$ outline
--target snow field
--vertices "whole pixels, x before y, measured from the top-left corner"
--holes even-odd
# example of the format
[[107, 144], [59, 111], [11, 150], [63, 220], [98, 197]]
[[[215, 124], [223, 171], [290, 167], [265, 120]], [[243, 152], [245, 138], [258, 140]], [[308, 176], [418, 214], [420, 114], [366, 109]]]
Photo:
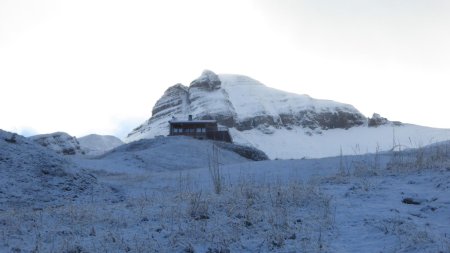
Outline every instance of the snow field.
[[113, 251], [150, 252], [181, 252], [190, 248], [197, 252], [207, 252], [209, 248], [213, 250], [248, 251], [260, 250], [265, 251], [276, 251], [282, 249], [300, 249], [308, 250], [327, 247], [332, 221], [330, 198], [319, 190], [315, 183], [304, 183], [292, 181], [287, 185], [269, 182], [260, 184], [243, 178], [234, 185], [227, 185], [220, 195], [216, 195], [212, 189], [199, 188], [189, 174], [181, 174], [178, 182], [161, 190], [146, 192], [127, 197], [123, 202], [105, 203], [94, 196], [91, 201], [69, 204], [59, 207], [40, 210], [16, 210], [10, 213], [2, 213], [0, 220], [4, 221], [2, 240], [5, 244], [24, 251], [33, 250], [40, 252], [70, 252], [76, 250], [83, 252]]
[[[123, 149], [132, 153], [122, 155], [116, 151], [116, 155], [97, 160], [88, 159], [82, 163], [78, 156], [71, 159], [81, 167], [89, 166], [90, 172], [107, 191], [87, 191], [75, 199], [60, 200], [58, 205], [42, 205], [38, 208], [8, 205], [0, 210], [0, 252], [450, 252], [450, 147], [447, 142], [417, 149], [399, 151], [394, 153], [378, 152], [372, 155], [340, 156], [318, 159], [264, 161], [256, 162], [241, 161], [219, 166], [218, 174], [221, 179], [221, 192], [217, 195], [209, 166], [212, 158], [205, 155], [204, 167], [182, 169], [183, 160], [187, 168], [193, 160], [187, 155], [174, 159], [175, 169], [151, 170], [150, 161], [143, 166], [139, 159], [123, 160], [120, 166], [120, 159], [107, 160], [112, 157], [132, 157], [133, 152], [138, 155], [149, 148], [170, 145], [171, 140], [160, 140], [153, 142], [141, 142]], [[236, 159], [230, 154], [219, 154], [219, 164], [225, 163], [220, 159]], [[134, 164], [135, 170], [127, 170]]]
[[339, 103], [334, 101], [317, 99], [312, 98], [307, 95], [301, 95], [287, 92], [268, 87], [258, 81], [246, 76], [226, 74], [220, 74], [219, 77], [222, 83], [221, 87], [229, 95], [228, 97], [237, 115], [240, 120], [253, 117], [262, 113], [276, 117], [280, 114], [285, 113], [289, 114], [293, 111], [311, 110], [336, 112], [336, 110], [358, 113], [358, 111], [351, 105]]
[[268, 155], [270, 159], [286, 159], [317, 158], [333, 156], [339, 155], [341, 149], [344, 155], [358, 155], [366, 153], [374, 153], [377, 151], [389, 151], [394, 148], [403, 150], [409, 148], [420, 148], [437, 142], [449, 140], [450, 136], [450, 130], [446, 129], [439, 129], [407, 124], [399, 126], [385, 125], [377, 127], [369, 127], [365, 126], [353, 127], [347, 130], [343, 129], [313, 130], [297, 127], [290, 129], [269, 129], [270, 135], [258, 129], [254, 129], [240, 132], [233, 128], [229, 130], [235, 143], [252, 146], [264, 151]]
[[336, 175], [324, 179], [325, 186], [324, 191], [332, 194], [336, 205], [336, 212], [337, 236], [331, 246], [333, 252], [449, 252], [450, 248], [450, 240], [448, 236], [450, 215], [450, 151], [448, 142], [429, 147], [392, 153], [379, 153], [375, 155], [365, 156], [361, 160], [349, 162], [348, 157], [340, 157], [340, 167]]

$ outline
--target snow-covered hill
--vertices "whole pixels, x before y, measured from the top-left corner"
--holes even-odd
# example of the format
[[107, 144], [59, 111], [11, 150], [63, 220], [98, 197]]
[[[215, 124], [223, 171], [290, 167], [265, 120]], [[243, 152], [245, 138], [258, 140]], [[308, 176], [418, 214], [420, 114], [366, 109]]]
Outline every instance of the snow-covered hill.
[[84, 195], [97, 193], [101, 189], [97, 184], [97, 179], [85, 171], [80, 169], [73, 163], [65, 157], [54, 152], [22, 136], [0, 130], [0, 214], [5, 207], [20, 208], [26, 207], [39, 208], [48, 207], [81, 198]]
[[[185, 170], [208, 167], [212, 153], [212, 146], [214, 142], [210, 141], [204, 141], [182, 136], [175, 136], [171, 137], [162, 137], [148, 140], [148, 138], [123, 145], [113, 150], [93, 159], [85, 159], [81, 158], [77, 160], [83, 163], [85, 167], [101, 169], [108, 172], [151, 171], [168, 171]], [[268, 159], [266, 155], [258, 150], [231, 144], [221, 143], [217, 143], [220, 164], [224, 165], [247, 162], [253, 160], [263, 160]]]
[[81, 148], [87, 155], [99, 155], [104, 153], [125, 143], [120, 140], [120, 139], [114, 136], [108, 135], [103, 135], [92, 134], [78, 138], [78, 141]]
[[217, 75], [211, 71], [204, 71], [201, 76], [192, 82], [189, 87], [179, 84], [170, 87], [157, 102], [152, 111], [152, 117], [130, 133], [125, 141], [129, 142], [145, 138], [152, 138], [159, 135], [168, 135], [169, 121], [174, 117], [186, 120], [190, 114], [195, 119], [216, 119], [222, 125], [229, 127], [234, 142], [245, 145], [253, 146], [263, 151], [271, 158], [289, 159], [293, 158], [334, 156], [340, 154], [341, 150], [345, 154], [359, 154], [367, 152], [383, 151], [402, 146], [417, 147], [436, 142], [450, 139], [450, 129], [436, 129], [389, 121], [375, 114], [372, 118], [368, 119], [352, 106], [328, 100], [322, 100], [314, 99], [306, 95], [298, 95], [270, 88], [249, 77], [238, 75]]
[[81, 149], [80, 144], [77, 139], [77, 138], [66, 133], [62, 132], [56, 132], [54, 133], [37, 135], [29, 137], [29, 138], [42, 146], [46, 147], [60, 154], [67, 155], [83, 155], [84, 151]]

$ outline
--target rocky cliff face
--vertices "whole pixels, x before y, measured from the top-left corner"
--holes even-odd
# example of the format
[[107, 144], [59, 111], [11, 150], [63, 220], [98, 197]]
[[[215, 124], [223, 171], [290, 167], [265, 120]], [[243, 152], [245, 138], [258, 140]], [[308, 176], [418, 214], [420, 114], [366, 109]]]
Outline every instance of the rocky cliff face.
[[56, 132], [56, 133], [37, 135], [29, 137], [33, 141], [43, 146], [53, 150], [60, 154], [67, 155], [81, 155], [86, 153], [81, 149], [79, 142], [76, 137], [70, 136], [69, 134], [62, 132]]
[[164, 94], [157, 102], [154, 107], [152, 111], [153, 119], [155, 119], [169, 115], [178, 115], [183, 114], [188, 112], [187, 107], [186, 107], [189, 103], [189, 88], [181, 84], [176, 84], [166, 90]]
[[368, 119], [368, 126], [371, 127], [376, 127], [388, 124], [390, 121], [376, 113], [374, 113], [372, 117]]
[[181, 84], [177, 84], [167, 89], [163, 96], [158, 100], [153, 109], [151, 118], [135, 129], [127, 136], [127, 142], [144, 138], [151, 138], [155, 136], [168, 134], [168, 121], [174, 117], [184, 119], [191, 115], [196, 119], [216, 119], [221, 125], [241, 131], [260, 129], [263, 133], [270, 134], [269, 128], [274, 129], [300, 127], [313, 130], [322, 130], [339, 128], [346, 129], [367, 123], [367, 119], [357, 110], [353, 106], [332, 101], [314, 99], [306, 95], [298, 95], [270, 88], [251, 78], [239, 75], [218, 75], [211, 71], [205, 70], [200, 77], [193, 81], [188, 87]]

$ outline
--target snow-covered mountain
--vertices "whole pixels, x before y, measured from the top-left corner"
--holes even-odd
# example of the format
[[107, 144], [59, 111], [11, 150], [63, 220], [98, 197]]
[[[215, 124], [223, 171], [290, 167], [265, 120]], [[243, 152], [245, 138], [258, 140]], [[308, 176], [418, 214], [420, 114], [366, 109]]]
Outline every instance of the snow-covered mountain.
[[189, 87], [177, 84], [169, 88], [157, 102], [153, 109], [151, 118], [128, 135], [127, 142], [143, 138], [149, 138], [159, 135], [167, 135], [167, 121], [173, 117], [185, 118], [189, 115], [193, 115], [195, 119], [216, 119], [221, 124], [230, 128], [234, 128], [239, 131], [244, 131], [259, 128], [269, 131], [269, 128], [290, 128], [296, 126], [313, 129], [347, 128], [364, 124], [366, 119], [361, 113], [352, 106], [332, 101], [314, 99], [306, 95], [299, 95], [285, 92], [268, 87], [257, 81], [248, 77], [239, 75], [217, 75], [211, 71], [205, 70], [199, 78], [193, 81]]
[[158, 100], [153, 109], [151, 118], [133, 130], [124, 141], [129, 142], [145, 138], [152, 138], [159, 135], [168, 135], [169, 121], [173, 118], [187, 119], [188, 115], [193, 115], [193, 119], [216, 119], [220, 124], [229, 128], [234, 142], [262, 149], [271, 159], [278, 158], [284, 159], [308, 157], [321, 157], [338, 155], [341, 151], [345, 154], [357, 154], [391, 149], [395, 146], [416, 147], [438, 141], [450, 139], [450, 130], [429, 128], [389, 121], [375, 113], [370, 120], [351, 105], [325, 100], [314, 99], [306, 95], [293, 94], [268, 87], [248, 76], [223, 74], [218, 75], [211, 71], [205, 70], [200, 77], [193, 81], [188, 87], [181, 84], [177, 84], [167, 89], [163, 96]]
[[125, 143], [115, 136], [107, 135], [90, 134], [90, 135], [85, 136], [78, 138], [78, 141], [81, 148], [87, 155], [99, 155], [104, 153]]
[[42, 146], [46, 147], [55, 151], [60, 154], [67, 155], [81, 155], [86, 153], [81, 149], [80, 144], [77, 139], [77, 138], [66, 133], [62, 132], [56, 132], [54, 133], [37, 135], [29, 137], [29, 138]]

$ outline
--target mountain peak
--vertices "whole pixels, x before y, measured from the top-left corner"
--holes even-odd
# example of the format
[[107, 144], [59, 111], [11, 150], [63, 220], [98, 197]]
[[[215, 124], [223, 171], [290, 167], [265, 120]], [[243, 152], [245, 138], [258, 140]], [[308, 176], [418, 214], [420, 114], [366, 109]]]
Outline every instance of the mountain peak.
[[221, 82], [218, 75], [216, 74], [212, 71], [208, 70], [204, 70], [201, 75], [201, 76], [191, 82], [190, 87], [191, 88], [198, 88], [208, 90], [216, 90], [221, 88]]

